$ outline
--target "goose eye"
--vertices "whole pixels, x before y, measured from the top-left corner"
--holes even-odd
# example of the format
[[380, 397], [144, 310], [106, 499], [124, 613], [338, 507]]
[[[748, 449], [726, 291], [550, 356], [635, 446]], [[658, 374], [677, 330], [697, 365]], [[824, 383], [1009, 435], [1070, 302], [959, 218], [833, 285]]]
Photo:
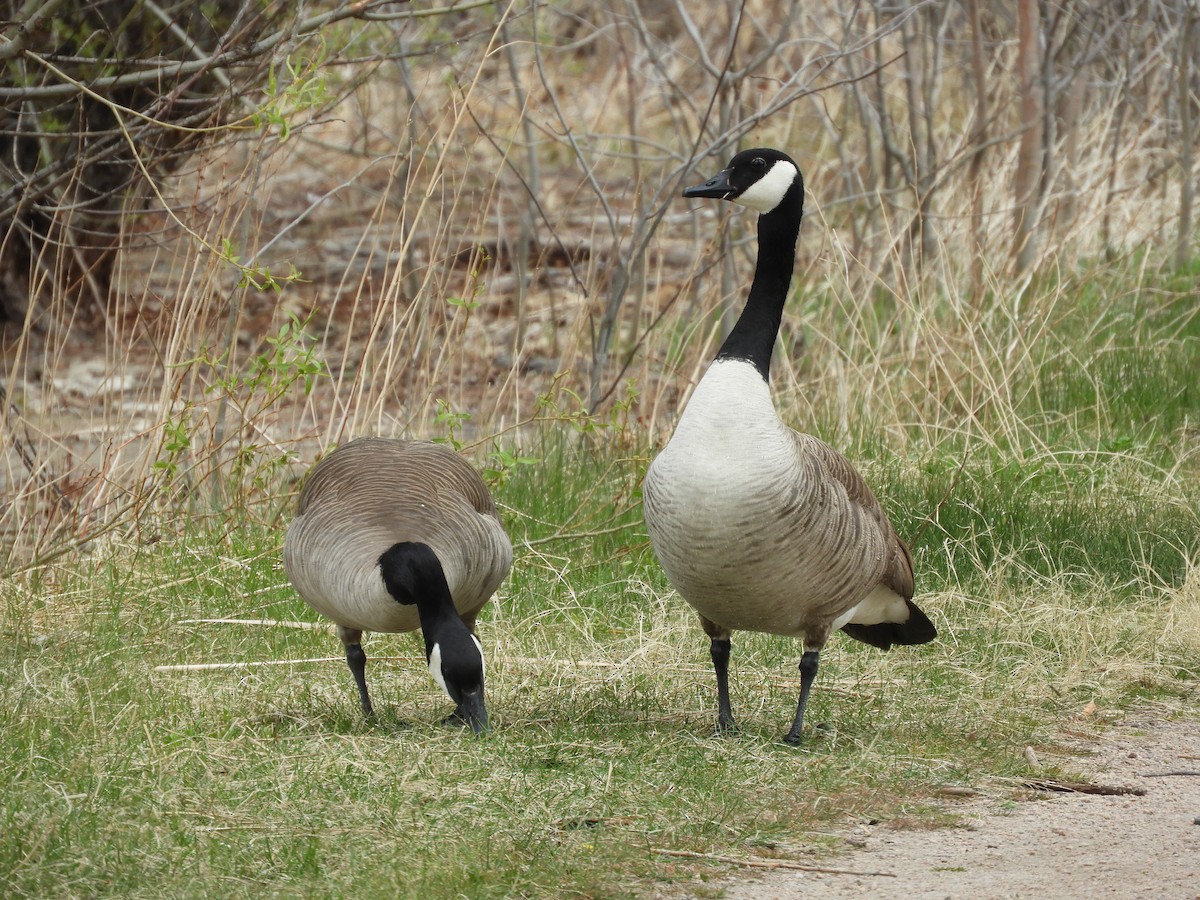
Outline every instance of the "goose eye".
[[756, 157], [750, 162], [753, 169], [760, 170], [766, 167], [766, 161], [761, 157]]

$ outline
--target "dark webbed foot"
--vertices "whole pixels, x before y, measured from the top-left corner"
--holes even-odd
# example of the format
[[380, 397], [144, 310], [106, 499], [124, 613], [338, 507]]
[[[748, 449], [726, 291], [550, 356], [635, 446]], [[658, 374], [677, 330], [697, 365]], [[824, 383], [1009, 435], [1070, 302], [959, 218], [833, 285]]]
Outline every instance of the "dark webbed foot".
[[738, 727], [730, 717], [727, 721], [720, 721], [714, 726], [713, 733], [713, 737], [724, 737], [733, 735], [740, 731]]

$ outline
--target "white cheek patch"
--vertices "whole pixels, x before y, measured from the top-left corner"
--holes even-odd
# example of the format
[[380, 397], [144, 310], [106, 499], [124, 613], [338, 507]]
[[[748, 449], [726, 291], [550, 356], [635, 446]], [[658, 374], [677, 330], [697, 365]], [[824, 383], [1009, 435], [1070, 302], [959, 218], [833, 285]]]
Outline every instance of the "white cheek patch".
[[[442, 689], [450, 699], [454, 699], [447, 686], [442, 668], [442, 653], [439, 644], [435, 643], [430, 653], [428, 662], [430, 673], [433, 679]], [[481, 670], [485, 667], [485, 659], [480, 640], [474, 635], [470, 635], [479, 653]]]
[[450, 696], [441, 667], [441, 654], [440, 645], [435, 643], [430, 653], [428, 664], [432, 678], [442, 689], [449, 698]]
[[476, 635], [472, 634], [471, 637], [480, 655], [481, 672], [486, 673], [486, 660], [483, 652], [481, 643]]
[[795, 166], [783, 160], [775, 162], [766, 174], [740, 195], [733, 200], [760, 213], [768, 213], [777, 207], [794, 182], [798, 172]]

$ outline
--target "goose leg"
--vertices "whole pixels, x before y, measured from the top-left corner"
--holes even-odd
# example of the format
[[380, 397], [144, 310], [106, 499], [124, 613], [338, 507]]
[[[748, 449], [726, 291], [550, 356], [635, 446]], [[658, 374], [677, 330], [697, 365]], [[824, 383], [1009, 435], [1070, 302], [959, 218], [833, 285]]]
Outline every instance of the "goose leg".
[[355, 680], [364, 714], [369, 718], [373, 717], [373, 709], [369, 696], [365, 676], [366, 655], [361, 645], [362, 630], [350, 629], [339, 625], [337, 631], [345, 647], [347, 664]]
[[732, 713], [729, 689], [728, 667], [731, 651], [731, 632], [701, 616], [702, 627], [711, 640], [710, 651], [716, 677], [718, 693], [718, 733], [733, 730], [735, 726]]
[[801, 743], [801, 734], [805, 712], [811, 690], [818, 668], [819, 650], [806, 650], [803, 654], [799, 666], [801, 677], [801, 690], [794, 721], [790, 731], [784, 738], [785, 742], [794, 745]]
[[735, 728], [732, 713], [729, 692], [728, 664], [731, 651], [731, 641], [727, 639], [712, 639], [710, 648], [716, 676], [718, 692], [718, 731], [728, 731]]

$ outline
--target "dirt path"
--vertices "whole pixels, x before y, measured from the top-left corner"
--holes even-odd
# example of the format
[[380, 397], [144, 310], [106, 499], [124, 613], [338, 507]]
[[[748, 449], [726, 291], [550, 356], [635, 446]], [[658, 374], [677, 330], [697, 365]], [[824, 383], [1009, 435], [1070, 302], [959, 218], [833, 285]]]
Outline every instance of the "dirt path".
[[894, 830], [885, 823], [846, 830], [848, 853], [819, 863], [831, 868], [883, 874], [851, 875], [774, 870], [764, 876], [743, 874], [724, 881], [716, 893], [712, 883], [690, 895], [738, 900], [770, 900], [774, 898], [964, 898], [1141, 898], [1197, 900], [1200, 896], [1200, 721], [1170, 722], [1135, 714], [1094, 742], [1078, 742], [1079, 759], [1068, 768], [1091, 774], [1090, 784], [1140, 790], [1145, 794], [1100, 795], [1029, 792], [1028, 799], [1013, 801], [1011, 793], [946, 802], [961, 817], [965, 827], [932, 830]]

